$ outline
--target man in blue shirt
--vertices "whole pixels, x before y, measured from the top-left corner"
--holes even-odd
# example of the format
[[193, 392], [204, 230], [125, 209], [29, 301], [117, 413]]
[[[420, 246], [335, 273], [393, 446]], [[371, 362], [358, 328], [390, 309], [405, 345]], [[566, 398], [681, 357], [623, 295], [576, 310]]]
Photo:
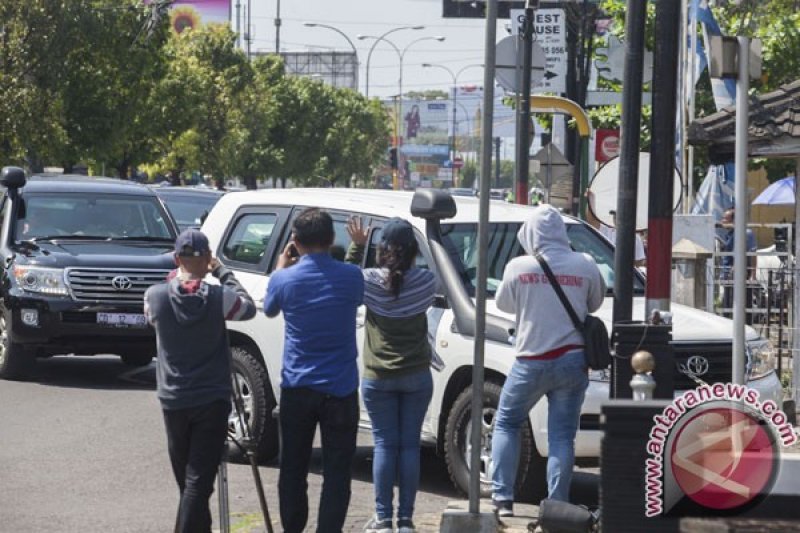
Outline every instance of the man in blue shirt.
[[285, 323], [285, 334], [280, 404], [281, 450], [279, 485], [281, 525], [287, 533], [299, 533], [305, 529], [308, 516], [307, 477], [314, 436], [318, 424], [321, 432], [323, 463], [323, 487], [320, 501], [317, 532], [337, 532], [342, 530], [350, 500], [351, 464], [355, 451], [359, 416], [357, 354], [355, 328], [357, 308], [362, 304], [364, 287], [363, 277], [359, 267], [335, 261], [328, 253], [334, 239], [333, 221], [328, 213], [316, 208], [308, 208], [299, 214], [292, 224], [292, 238], [279, 257], [275, 271], [270, 278], [263, 311], [271, 318], [283, 312]]

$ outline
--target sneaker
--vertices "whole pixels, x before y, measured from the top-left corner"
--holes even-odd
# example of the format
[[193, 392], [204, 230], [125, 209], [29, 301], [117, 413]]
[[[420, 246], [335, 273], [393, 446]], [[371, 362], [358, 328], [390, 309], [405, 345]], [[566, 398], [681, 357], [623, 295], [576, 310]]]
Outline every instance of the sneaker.
[[496, 514], [500, 517], [514, 517], [513, 508], [513, 501], [509, 500], [493, 500], [494, 510]]
[[377, 515], [372, 517], [364, 527], [364, 533], [393, 533], [392, 523], [391, 519], [379, 519]]
[[410, 518], [399, 518], [397, 522], [397, 533], [417, 533], [416, 527], [413, 522]]

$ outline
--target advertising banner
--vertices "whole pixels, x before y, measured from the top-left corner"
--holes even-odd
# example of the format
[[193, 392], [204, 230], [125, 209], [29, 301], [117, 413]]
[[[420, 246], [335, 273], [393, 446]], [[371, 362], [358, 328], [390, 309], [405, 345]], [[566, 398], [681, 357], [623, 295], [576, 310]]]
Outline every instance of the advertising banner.
[[178, 1], [174, 2], [170, 10], [170, 17], [172, 28], [176, 33], [180, 33], [186, 29], [196, 28], [203, 24], [215, 23], [220, 24], [229, 24], [230, 20], [231, 6], [231, 0], [197, 0], [195, 1]]

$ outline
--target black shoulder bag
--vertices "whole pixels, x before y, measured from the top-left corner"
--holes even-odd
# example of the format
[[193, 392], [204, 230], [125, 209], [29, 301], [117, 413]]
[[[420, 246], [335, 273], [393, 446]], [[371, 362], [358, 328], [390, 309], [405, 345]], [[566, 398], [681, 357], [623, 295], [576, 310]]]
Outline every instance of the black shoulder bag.
[[588, 367], [594, 370], [605, 370], [610, 364], [611, 360], [609, 335], [605, 324], [598, 318], [590, 314], [586, 316], [585, 321], [581, 322], [554, 275], [547, 262], [537, 249], [534, 255], [547, 276], [550, 283], [570, 317], [576, 329], [581, 332], [584, 338], [584, 349], [585, 359]]

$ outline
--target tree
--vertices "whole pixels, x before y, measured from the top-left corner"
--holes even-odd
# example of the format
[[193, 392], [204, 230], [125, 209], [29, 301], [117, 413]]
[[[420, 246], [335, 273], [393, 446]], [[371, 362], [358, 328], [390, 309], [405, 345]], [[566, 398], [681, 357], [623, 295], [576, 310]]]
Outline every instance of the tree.
[[382, 105], [376, 100], [369, 100], [356, 92], [348, 89], [333, 89], [335, 115], [333, 127], [327, 132], [322, 155], [316, 169], [318, 175], [326, 176], [330, 185], [341, 184], [348, 186], [353, 177], [365, 184], [370, 181], [372, 169], [383, 159], [389, 140], [389, 124]]
[[[179, 170], [189, 167], [212, 175], [219, 184], [223, 181], [230, 166], [225, 157], [227, 152], [226, 143], [232, 124], [229, 116], [240, 94], [252, 81], [252, 70], [243, 52], [235, 47], [235, 35], [228, 27], [209, 25], [174, 36], [168, 50], [169, 62], [166, 75], [156, 94], [163, 102], [162, 113], [176, 121], [177, 127], [168, 128], [162, 141], [162, 160], [169, 160], [180, 166]], [[173, 144], [179, 138], [183, 141], [181, 145]], [[181, 151], [177, 153], [173, 150], [180, 147]]]
[[[796, 80], [800, 74], [800, 12], [797, 0], [745, 0], [741, 3], [727, 2], [712, 7], [724, 35], [744, 35], [761, 38], [763, 46], [763, 78], [752, 84], [753, 92], [769, 92], [783, 84]], [[716, 112], [711, 89], [710, 80], [707, 70], [698, 81], [696, 95], [696, 110], [698, 118]], [[615, 31], [624, 36], [625, 0], [603, 0], [602, 9], [615, 20]], [[598, 108], [589, 112], [594, 124], [619, 125], [619, 105], [614, 108]], [[785, 176], [794, 163], [778, 160], [765, 161], [759, 160], [752, 163], [767, 166], [769, 177], [773, 180]], [[698, 150], [695, 161], [695, 183], [701, 183], [707, 162], [706, 154]], [[648, 46], [652, 49], [654, 31], [654, 8], [651, 2], [648, 7], [646, 33]], [[649, 139], [649, 120], [643, 121], [644, 143]]]
[[228, 163], [228, 170], [231, 175], [241, 176], [247, 189], [256, 189], [258, 178], [265, 178], [277, 170], [284, 157], [283, 147], [277, 144], [273, 133], [280, 118], [281, 111], [276, 104], [275, 92], [284, 88], [284, 74], [282, 61], [274, 56], [265, 56], [255, 59], [252, 64], [253, 74], [252, 83], [245, 87], [236, 98], [236, 104], [232, 107], [229, 117], [229, 133], [225, 142], [225, 159]]

